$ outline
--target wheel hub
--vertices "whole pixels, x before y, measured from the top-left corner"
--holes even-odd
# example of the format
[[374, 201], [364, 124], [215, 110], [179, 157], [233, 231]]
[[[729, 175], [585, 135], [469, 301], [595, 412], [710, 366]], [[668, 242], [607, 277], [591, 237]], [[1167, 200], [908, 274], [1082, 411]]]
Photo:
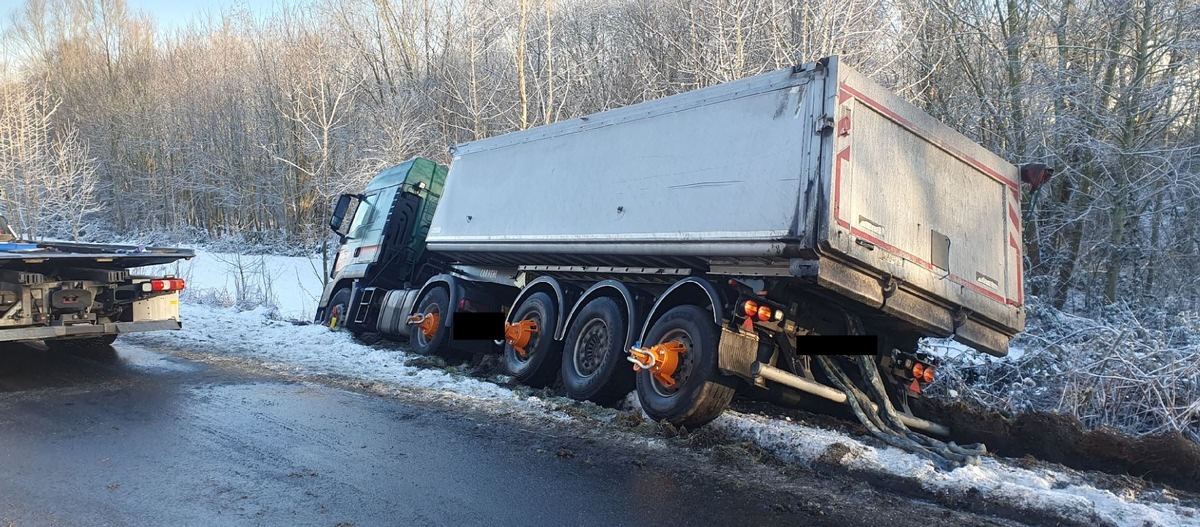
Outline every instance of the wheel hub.
[[525, 358], [528, 353], [526, 349], [532, 339], [539, 331], [539, 327], [536, 321], [527, 319], [511, 324], [505, 323], [505, 341], [512, 347], [519, 357]]
[[673, 388], [676, 384], [674, 376], [679, 366], [681, 355], [687, 352], [687, 347], [684, 343], [672, 340], [647, 348], [634, 347], [629, 350], [630, 356], [626, 358], [634, 364], [634, 371], [639, 372], [643, 369], [648, 370], [654, 379], [667, 388]]
[[580, 344], [575, 349], [575, 360], [577, 369], [582, 376], [592, 375], [599, 367], [608, 349], [609, 344], [605, 324], [598, 321], [592, 321], [585, 329], [580, 338]]
[[412, 325], [416, 325], [418, 329], [427, 341], [431, 341], [436, 334], [440, 321], [440, 315], [435, 312], [422, 315], [414, 315], [408, 318], [408, 324]]

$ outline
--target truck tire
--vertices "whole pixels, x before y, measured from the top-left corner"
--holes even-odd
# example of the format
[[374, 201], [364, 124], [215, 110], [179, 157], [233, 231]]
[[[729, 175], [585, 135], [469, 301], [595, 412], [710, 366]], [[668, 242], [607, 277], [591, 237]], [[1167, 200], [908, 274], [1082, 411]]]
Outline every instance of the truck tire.
[[554, 329], [557, 324], [559, 315], [555, 304], [549, 295], [543, 292], [533, 294], [523, 301], [514, 314], [513, 321], [532, 320], [539, 326], [539, 332], [533, 335], [525, 349], [526, 355], [521, 357], [512, 346], [506, 343], [502, 360], [505, 370], [517, 381], [536, 388], [542, 388], [553, 383], [561, 364], [562, 342], [554, 340]]
[[97, 337], [65, 339], [57, 339], [45, 340], [44, 342], [48, 349], [57, 352], [74, 352], [103, 350], [110, 347], [115, 341], [118, 335], [116, 334], [110, 334]]
[[343, 321], [348, 311], [351, 293], [350, 289], [344, 287], [337, 290], [331, 297], [324, 316], [323, 324], [331, 329], [336, 330], [340, 329], [344, 326]]
[[644, 411], [656, 421], [666, 420], [674, 426], [695, 429], [715, 419], [728, 407], [735, 393], [735, 389], [717, 382], [719, 374], [717, 360], [719, 337], [710, 312], [694, 304], [674, 307], [656, 321], [642, 345], [647, 347], [674, 340], [683, 343], [688, 350], [680, 356], [679, 366], [673, 378], [676, 383], [674, 387], [667, 388], [653, 378], [648, 370], [636, 373], [637, 392]]
[[423, 317], [427, 315], [436, 315], [437, 322], [433, 326], [433, 335], [427, 335], [420, 326], [414, 326], [411, 330], [410, 342], [413, 352], [422, 355], [444, 355], [448, 349], [449, 332], [446, 326], [446, 316], [449, 312], [449, 298], [448, 291], [442, 287], [436, 287], [426, 292], [417, 302], [418, 307], [415, 314]]
[[590, 401], [603, 405], [610, 405], [625, 397], [635, 386], [630, 364], [626, 359], [625, 342], [628, 322], [616, 301], [607, 297], [599, 297], [586, 304], [572, 323], [565, 339], [561, 372], [565, 390], [571, 398]]

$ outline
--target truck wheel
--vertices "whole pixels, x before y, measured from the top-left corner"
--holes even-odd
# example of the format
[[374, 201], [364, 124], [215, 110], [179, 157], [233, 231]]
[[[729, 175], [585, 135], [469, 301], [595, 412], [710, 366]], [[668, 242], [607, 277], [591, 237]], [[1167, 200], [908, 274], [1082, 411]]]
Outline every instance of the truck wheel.
[[675, 386], [667, 387], [653, 377], [650, 371], [644, 370], [636, 374], [637, 392], [644, 411], [656, 421], [666, 420], [673, 425], [695, 429], [717, 418], [731, 402], [735, 392], [734, 388], [717, 383], [718, 332], [708, 311], [695, 305], [684, 305], [671, 309], [655, 322], [643, 343], [646, 347], [674, 341], [682, 344], [686, 351], [679, 354], [678, 366], [672, 377]]
[[436, 287], [426, 292], [418, 302], [418, 308], [415, 314], [421, 321], [412, 326], [410, 340], [413, 352], [423, 355], [431, 355], [442, 354], [446, 351], [449, 332], [445, 326], [445, 317], [449, 312], [449, 298], [448, 291], [442, 287]]
[[59, 339], [45, 340], [44, 342], [49, 350], [61, 352], [73, 352], [102, 350], [110, 347], [115, 341], [118, 335], [116, 334], [110, 334], [97, 337], [66, 339]]
[[327, 308], [323, 322], [328, 327], [334, 330], [338, 330], [344, 327], [344, 317], [347, 316], [351, 293], [349, 288], [340, 288], [332, 295]]
[[511, 345], [506, 343], [504, 348], [503, 363], [505, 370], [519, 382], [537, 388], [542, 388], [552, 383], [561, 363], [562, 342], [554, 340], [554, 332], [558, 319], [556, 307], [550, 296], [542, 291], [531, 295], [519, 306], [512, 320], [517, 322], [528, 320], [538, 325], [538, 331], [531, 336], [528, 343], [524, 348], [525, 352], [523, 356]]
[[566, 338], [561, 370], [565, 390], [571, 398], [591, 401], [601, 405], [613, 404], [632, 391], [634, 382], [626, 357], [625, 344], [627, 324], [622, 311], [613, 299], [606, 297], [599, 297], [586, 304], [572, 323]]

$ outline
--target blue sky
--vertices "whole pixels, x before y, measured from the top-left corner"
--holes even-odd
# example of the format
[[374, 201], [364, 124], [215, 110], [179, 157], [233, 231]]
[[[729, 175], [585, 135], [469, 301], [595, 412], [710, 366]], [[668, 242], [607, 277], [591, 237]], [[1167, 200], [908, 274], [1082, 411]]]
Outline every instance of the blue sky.
[[126, 0], [127, 6], [147, 13], [158, 22], [160, 27], [166, 29], [183, 26], [195, 16], [205, 12], [218, 13], [234, 5], [242, 5], [249, 8], [256, 13], [268, 11], [280, 0]]
[[[296, 0], [125, 0], [127, 6], [134, 10], [145, 12], [157, 21], [159, 28], [168, 30], [184, 26], [196, 16], [205, 13], [217, 14], [237, 4], [248, 8], [255, 14], [267, 13], [281, 3], [296, 4]], [[1, 28], [7, 23], [6, 17], [15, 9], [26, 4], [25, 0], [0, 0], [0, 24]]]

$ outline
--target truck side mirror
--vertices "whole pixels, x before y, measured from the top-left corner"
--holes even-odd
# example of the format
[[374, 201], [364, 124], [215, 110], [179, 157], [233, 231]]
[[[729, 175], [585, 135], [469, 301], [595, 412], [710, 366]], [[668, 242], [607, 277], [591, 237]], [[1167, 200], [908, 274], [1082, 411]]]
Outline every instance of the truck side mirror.
[[357, 208], [359, 201], [358, 196], [350, 194], [343, 194], [338, 199], [334, 207], [329, 224], [329, 226], [337, 235], [344, 236], [348, 233], [349, 223], [346, 219], [348, 215], [352, 215]]

